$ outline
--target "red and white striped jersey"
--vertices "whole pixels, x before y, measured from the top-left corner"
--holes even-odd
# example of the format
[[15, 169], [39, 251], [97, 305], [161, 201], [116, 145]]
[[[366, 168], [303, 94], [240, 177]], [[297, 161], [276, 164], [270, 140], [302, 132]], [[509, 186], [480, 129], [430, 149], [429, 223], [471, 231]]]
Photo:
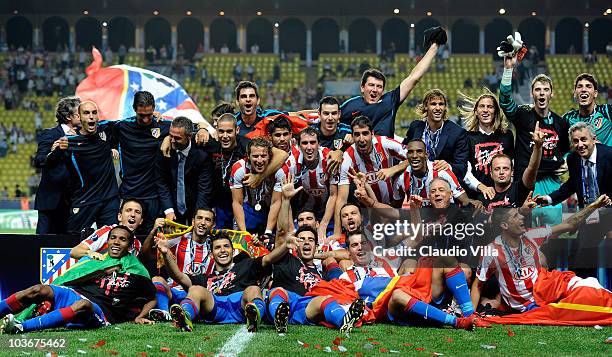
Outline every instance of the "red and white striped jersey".
[[327, 171], [327, 156], [332, 151], [328, 148], [320, 147], [318, 151], [319, 158], [317, 166], [309, 170], [304, 165], [304, 157], [301, 151], [295, 161], [288, 159], [282, 167], [277, 171], [275, 188], [282, 188], [282, 182], [289, 173], [293, 174], [296, 187], [303, 186], [303, 193], [299, 194], [296, 201], [298, 207], [314, 210], [316, 212], [324, 212], [325, 208], [330, 192], [330, 185], [337, 185], [338, 181], [337, 175], [330, 176]]
[[366, 277], [389, 277], [391, 278], [397, 276], [397, 270], [390, 265], [386, 260], [378, 257], [375, 257], [368, 266], [364, 267], [354, 265], [346, 270], [346, 271], [339, 276], [339, 279], [343, 279], [354, 284], [356, 291], [360, 289]]
[[362, 157], [358, 152], [356, 144], [351, 145], [345, 152], [343, 158], [338, 185], [350, 185], [350, 180], [348, 174], [351, 167], [360, 172], [366, 174], [368, 182], [371, 186], [379, 201], [387, 204], [391, 203], [393, 191], [393, 185], [390, 179], [379, 181], [375, 174], [381, 169], [389, 168], [395, 164], [392, 159], [405, 160], [407, 156], [407, 152], [405, 146], [391, 138], [380, 136], [372, 136], [372, 149], [368, 157]]
[[273, 190], [281, 191], [281, 186], [275, 187], [276, 181], [276, 177], [270, 177], [264, 180], [260, 185], [260, 186], [254, 189], [247, 187], [243, 187], [243, 182], [245, 175], [251, 172], [250, 162], [244, 158], [236, 162], [232, 167], [231, 175], [229, 181], [230, 189], [243, 189], [244, 202], [253, 207], [259, 203], [262, 207], [269, 208], [271, 204], [272, 194]]
[[500, 287], [501, 295], [506, 303], [514, 309], [523, 312], [531, 303], [535, 302], [533, 295], [533, 287], [538, 277], [538, 272], [541, 266], [541, 261], [543, 254], [539, 249], [552, 234], [551, 227], [528, 230], [521, 238], [519, 247], [511, 248], [499, 236], [488, 246], [493, 248], [492, 252], [497, 252], [498, 256], [488, 255], [482, 257], [477, 273], [478, 279], [483, 282], [487, 280], [495, 273]]
[[[168, 240], [167, 244], [176, 258], [177, 265], [180, 271], [188, 275], [211, 274], [214, 266], [214, 261], [210, 255], [208, 245], [205, 243], [198, 243], [192, 240], [192, 233], [185, 234], [185, 235]], [[171, 285], [176, 285], [175, 283]]]
[[[108, 240], [110, 231], [117, 225], [112, 225], [108, 226], [104, 226], [98, 229], [82, 242], [83, 243], [88, 246], [91, 251], [97, 252], [101, 254], [107, 253], [108, 249]], [[132, 246], [129, 250], [132, 254], [136, 256], [140, 253], [141, 247], [141, 243], [138, 239], [134, 239]]]
[[[429, 161], [427, 163], [427, 173], [425, 177], [420, 178], [412, 174], [412, 169], [410, 165], [396, 180], [393, 187], [394, 188], [393, 195], [394, 200], [404, 200], [403, 208], [408, 208], [408, 201], [410, 194], [417, 194], [422, 197], [424, 206], [428, 206], [429, 204], [428, 194], [430, 185], [434, 178], [438, 177], [448, 182], [451, 188], [452, 196], [456, 199], [465, 192], [454, 173], [450, 169], [444, 170], [433, 170], [433, 162]], [[411, 186], [411, 180], [413, 181]]]

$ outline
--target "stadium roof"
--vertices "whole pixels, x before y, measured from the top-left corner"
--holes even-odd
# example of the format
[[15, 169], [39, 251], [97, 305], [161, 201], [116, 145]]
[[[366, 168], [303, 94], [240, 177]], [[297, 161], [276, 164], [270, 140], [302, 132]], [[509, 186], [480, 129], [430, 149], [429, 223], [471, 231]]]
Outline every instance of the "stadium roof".
[[102, 0], [94, 1], [72, 0], [9, 0], [0, 2], [0, 14], [11, 14], [17, 11], [21, 14], [58, 14], [73, 15], [82, 14], [85, 9], [92, 15], [149, 15], [156, 11], [161, 15], [185, 15], [188, 10], [195, 16], [217, 14], [222, 11], [229, 16], [251, 16], [259, 12], [267, 16], [320, 16], [361, 15], [370, 16], [393, 15], [395, 9], [399, 9], [399, 16], [421, 16], [430, 11], [436, 16], [476, 16], [497, 15], [500, 8], [505, 8], [507, 15], [526, 16], [533, 11], [550, 16], [561, 15], [586, 16], [599, 16], [610, 6], [610, 2], [605, 0], [581, 0], [577, 1], [559, 0], [428, 0], [308, 0], [181, 0]]

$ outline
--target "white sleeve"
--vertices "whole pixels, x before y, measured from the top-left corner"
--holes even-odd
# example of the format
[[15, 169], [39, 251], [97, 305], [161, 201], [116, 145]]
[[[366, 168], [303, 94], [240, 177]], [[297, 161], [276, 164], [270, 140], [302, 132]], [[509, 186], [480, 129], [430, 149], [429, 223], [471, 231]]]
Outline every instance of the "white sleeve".
[[401, 143], [391, 138], [385, 137], [384, 138], [384, 145], [390, 152], [391, 156], [401, 160], [406, 160], [407, 158], [407, 150], [405, 146]]
[[353, 165], [352, 160], [347, 152], [346, 151], [343, 155], [343, 161], [341, 165], [339, 178], [338, 185], [349, 185], [350, 181], [348, 175], [349, 170]]
[[464, 178], [464, 182], [469, 188], [473, 190], [478, 191], [478, 185], [481, 183], [475, 177], [472, 173], [472, 166], [470, 162], [468, 160], [468, 169], [466, 174]]
[[287, 163], [285, 163], [281, 168], [277, 170], [275, 174], [275, 178], [274, 191], [277, 192], [282, 192], [282, 187], [283, 181], [286, 177], [286, 173], [284, 169], [294, 171], [290, 169], [293, 167], [286, 167]]
[[244, 178], [245, 174], [245, 170], [243, 164], [244, 160], [238, 160], [232, 167], [232, 173], [230, 176], [229, 181], [230, 189], [239, 189], [243, 188], [243, 186], [242, 182]]

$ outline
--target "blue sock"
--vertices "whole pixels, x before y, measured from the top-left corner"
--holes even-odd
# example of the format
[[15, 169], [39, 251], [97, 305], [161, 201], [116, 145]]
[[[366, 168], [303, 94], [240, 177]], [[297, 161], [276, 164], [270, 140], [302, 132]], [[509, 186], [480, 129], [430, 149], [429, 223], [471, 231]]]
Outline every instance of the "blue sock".
[[153, 284], [155, 285], [157, 302], [156, 308], [167, 311], [169, 310], [169, 300], [166, 289], [163, 283], [159, 282], [154, 282]]
[[450, 272], [446, 274], [446, 285], [452, 293], [460, 307], [464, 317], [472, 315], [474, 311], [466, 279], [465, 274], [461, 268], [457, 266], [457, 268]]
[[324, 313], [325, 319], [328, 323], [331, 323], [337, 327], [341, 327], [343, 323], [343, 319], [346, 312], [344, 310], [333, 298], [329, 298], [321, 303], [321, 309]]
[[456, 322], [456, 317], [448, 314], [434, 307], [419, 300], [412, 298], [408, 304], [405, 309], [406, 312], [411, 312], [424, 317], [425, 319], [429, 319], [453, 326], [455, 326]]
[[17, 299], [15, 295], [15, 294], [11, 295], [7, 299], [0, 301], [0, 317], [3, 317], [10, 313], [14, 314], [21, 311], [24, 307]]
[[265, 312], [265, 304], [263, 300], [259, 298], [256, 298], [251, 301], [258, 309], [261, 317]]
[[23, 328], [23, 332], [33, 331], [37, 330], [41, 330], [54, 327], [62, 326], [68, 323], [74, 318], [75, 314], [71, 307], [67, 307], [56, 310], [54, 310], [44, 315], [24, 321], [22, 324]]
[[283, 302], [288, 302], [288, 297], [285, 291], [279, 289], [277, 290], [273, 290], [270, 295], [268, 307], [268, 311], [269, 315], [273, 320], [279, 304]]
[[194, 302], [190, 299], [186, 298], [181, 301], [180, 305], [183, 309], [187, 315], [187, 316], [192, 322], [198, 315], [198, 309]]

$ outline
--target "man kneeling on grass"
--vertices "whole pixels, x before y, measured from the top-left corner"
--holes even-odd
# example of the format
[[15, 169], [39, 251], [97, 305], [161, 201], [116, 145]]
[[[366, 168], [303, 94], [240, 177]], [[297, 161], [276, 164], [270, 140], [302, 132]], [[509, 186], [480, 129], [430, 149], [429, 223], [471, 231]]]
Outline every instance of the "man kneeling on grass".
[[[103, 260], [90, 260], [69, 270], [55, 281], [56, 285], [36, 285], [16, 293], [4, 300], [0, 301], [0, 333], [20, 333], [64, 326], [70, 328], [94, 328], [106, 326], [110, 324], [132, 321], [141, 324], [153, 323], [145, 317], [156, 304], [155, 289], [145, 268], [129, 251], [134, 239], [132, 231], [127, 226], [117, 225], [110, 231], [108, 241], [108, 255], [103, 256]], [[49, 313], [20, 322], [13, 316], [32, 304], [37, 304], [43, 301], [49, 301], [53, 304]]]

